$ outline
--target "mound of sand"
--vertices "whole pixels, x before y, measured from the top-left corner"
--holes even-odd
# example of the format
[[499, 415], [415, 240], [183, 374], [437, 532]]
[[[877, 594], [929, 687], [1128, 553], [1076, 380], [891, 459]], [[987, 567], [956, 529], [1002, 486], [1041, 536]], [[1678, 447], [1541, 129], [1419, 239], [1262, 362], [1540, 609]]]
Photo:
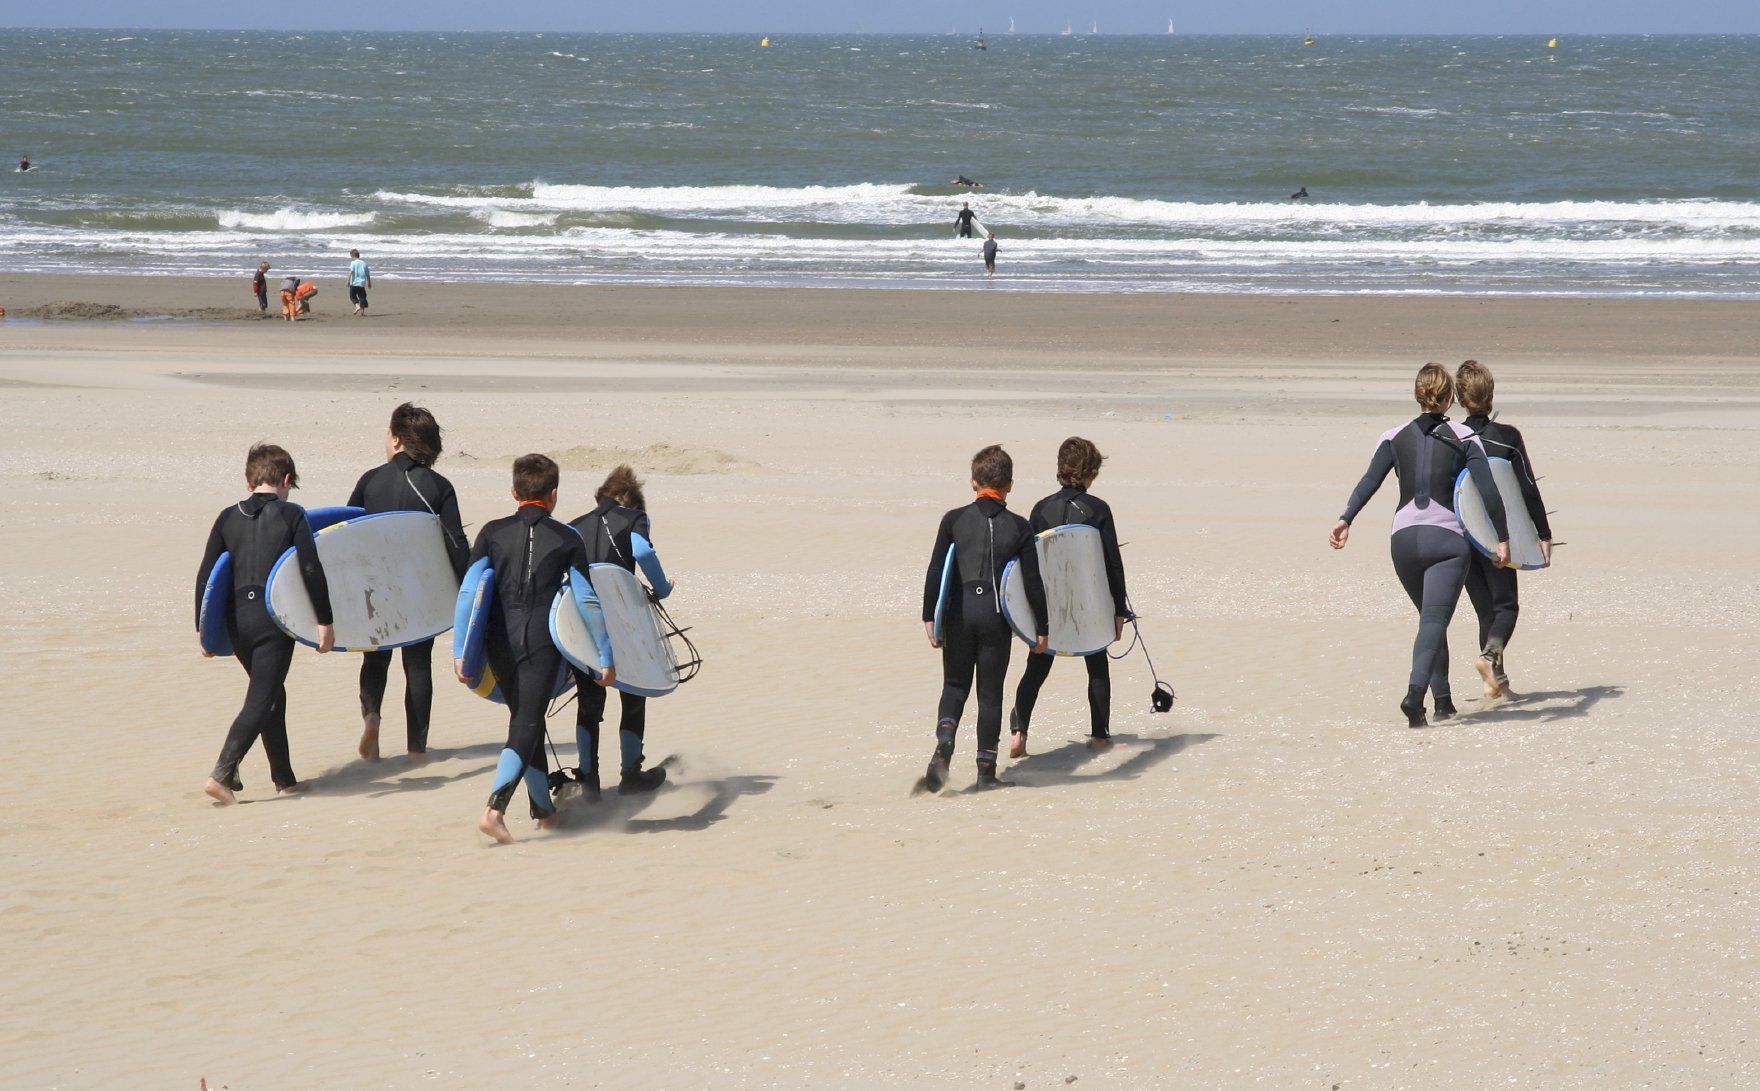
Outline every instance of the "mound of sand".
[[139, 313], [116, 305], [78, 301], [57, 301], [21, 311], [21, 315], [30, 318], [53, 321], [102, 321], [125, 320], [137, 317]]
[[628, 463], [640, 473], [687, 475], [735, 473], [759, 469], [757, 464], [716, 449], [658, 443], [639, 448], [581, 445], [557, 451], [546, 452], [562, 469], [580, 471], [606, 471], [621, 463]]

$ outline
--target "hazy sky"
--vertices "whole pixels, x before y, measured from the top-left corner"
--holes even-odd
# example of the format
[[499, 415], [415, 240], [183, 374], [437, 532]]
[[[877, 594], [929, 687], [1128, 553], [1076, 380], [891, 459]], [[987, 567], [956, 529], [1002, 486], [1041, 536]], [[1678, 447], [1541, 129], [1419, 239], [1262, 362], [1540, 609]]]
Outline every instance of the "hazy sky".
[[0, 0], [0, 26], [249, 28], [256, 29], [656, 31], [845, 32], [1005, 30], [1012, 16], [1021, 32], [1052, 32], [1069, 23], [1084, 31], [1097, 19], [1103, 33], [1162, 32], [1171, 17], [1178, 31], [1197, 33], [1404, 33], [1760, 33], [1760, 2], [1747, 0], [1461, 0], [1233, 0], [1200, 4], [1185, 0], [978, 0], [951, 5], [944, 0], [845, 0], [640, 0], [616, 4], [601, 0], [515, 0], [506, 4], [479, 0], [296, 0], [290, 3], [256, 3], [225, 0]]

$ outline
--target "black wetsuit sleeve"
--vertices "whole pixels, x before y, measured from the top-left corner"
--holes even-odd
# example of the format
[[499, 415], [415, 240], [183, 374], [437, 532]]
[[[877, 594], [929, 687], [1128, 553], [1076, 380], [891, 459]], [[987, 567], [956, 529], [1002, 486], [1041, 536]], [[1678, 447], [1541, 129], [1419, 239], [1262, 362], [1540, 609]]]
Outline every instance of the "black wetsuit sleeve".
[[442, 488], [437, 509], [448, 552], [457, 575], [461, 578], [469, 566], [469, 540], [464, 531], [455, 491], [449, 481]]
[[1509, 538], [1506, 513], [1500, 493], [1482, 448], [1476, 443], [1469, 442], [1461, 445], [1465, 455], [1467, 466], [1490, 518], [1499, 542], [1507, 542]]
[[1543, 500], [1538, 489], [1536, 476], [1530, 462], [1524, 439], [1518, 429], [1509, 428], [1513, 441], [1512, 461], [1515, 467], [1526, 508], [1540, 538], [1546, 541], [1551, 541], [1552, 533]]
[[924, 584], [922, 618], [923, 622], [934, 622], [935, 610], [944, 576], [943, 572], [946, 562], [948, 549], [953, 540], [952, 535], [953, 515], [949, 514], [942, 519], [932, 548]]
[[1028, 600], [1037, 620], [1036, 635], [1041, 637], [1048, 636], [1048, 606], [1034, 539], [1030, 534], [1017, 556]]
[[1374, 495], [1395, 465], [1396, 457], [1392, 442], [1384, 439], [1375, 450], [1368, 468], [1351, 494], [1340, 518], [1349, 525]]
[[1104, 561], [1109, 586], [1115, 605], [1115, 617], [1128, 616], [1126, 587], [1122, 557], [1111, 512], [1108, 506], [1095, 524], [1101, 535]]
[[208, 579], [221, 554], [226, 551], [222, 529], [227, 513], [223, 511], [216, 519], [210, 532], [196, 579], [195, 588], [195, 622], [199, 631], [202, 603]]
[[316, 549], [314, 537], [303, 511], [296, 508], [293, 513], [293, 546], [302, 577], [313, 606], [315, 619], [321, 626], [334, 624], [327, 580]]
[[485, 525], [480, 531], [467, 558], [466, 566], [467, 570], [478, 561], [489, 556], [489, 528]]

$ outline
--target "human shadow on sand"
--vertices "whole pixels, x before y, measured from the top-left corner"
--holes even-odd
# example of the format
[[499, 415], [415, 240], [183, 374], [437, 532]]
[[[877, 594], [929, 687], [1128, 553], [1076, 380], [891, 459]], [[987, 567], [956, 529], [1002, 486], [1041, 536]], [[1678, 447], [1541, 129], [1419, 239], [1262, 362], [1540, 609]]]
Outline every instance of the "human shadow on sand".
[[[1190, 747], [1210, 741], [1220, 736], [1214, 733], [1184, 733], [1165, 736], [1114, 735], [1114, 750], [1097, 752], [1089, 749], [1085, 740], [1077, 740], [1043, 753], [1031, 754], [1010, 764], [1002, 776], [1008, 786], [1018, 788], [1049, 788], [1107, 781], [1132, 780]], [[1091, 773], [1084, 770], [1097, 761], [1116, 757], [1121, 753], [1126, 756], [1116, 764]], [[962, 789], [962, 794], [977, 793], [975, 785]]]
[[[504, 746], [499, 743], [486, 743], [450, 749], [431, 748], [429, 764], [412, 767], [403, 755], [393, 754], [375, 762], [357, 759], [330, 769], [307, 781], [313, 792], [328, 795], [352, 795], [381, 796], [414, 791], [433, 791], [459, 781], [486, 776], [494, 769], [494, 760], [478, 765], [474, 759], [497, 757]], [[468, 768], [452, 773], [441, 773], [437, 767], [440, 762], [471, 761]]]
[[1543, 691], [1524, 694], [1518, 700], [1478, 711], [1463, 710], [1460, 720], [1463, 724], [1503, 722], [1535, 722], [1544, 723], [1586, 716], [1600, 701], [1616, 699], [1624, 695], [1625, 687], [1620, 685], [1598, 685], [1575, 690]]
[[[675, 781], [671, 780], [656, 792], [623, 796], [613, 788], [606, 788], [599, 803], [587, 803], [578, 795], [571, 794], [564, 804], [564, 825], [555, 835], [568, 836], [611, 830], [627, 833], [695, 832], [704, 830], [724, 819], [728, 810], [742, 797], [766, 794], [780, 778], [769, 775], [733, 775], [725, 777]], [[702, 801], [691, 813], [665, 818], [642, 818], [641, 814], [665, 800], [670, 803], [687, 794], [704, 796]], [[676, 758], [670, 757], [659, 763], [675, 776], [683, 770]]]

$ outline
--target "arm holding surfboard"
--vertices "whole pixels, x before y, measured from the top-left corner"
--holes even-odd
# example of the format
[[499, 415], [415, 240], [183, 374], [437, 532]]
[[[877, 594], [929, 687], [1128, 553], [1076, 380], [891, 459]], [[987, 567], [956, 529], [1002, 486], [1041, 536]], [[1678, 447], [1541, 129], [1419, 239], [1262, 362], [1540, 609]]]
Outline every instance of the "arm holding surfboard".
[[[196, 580], [195, 591], [195, 623], [199, 635], [202, 627], [202, 610], [208, 581], [212, 571], [226, 550], [221, 528], [225, 515], [224, 511], [216, 520], [210, 532]], [[201, 653], [206, 657], [213, 658], [215, 653], [203, 648]]]
[[945, 569], [952, 561], [952, 513], [948, 513], [941, 521], [933, 547], [925, 578], [922, 618], [931, 648], [940, 648], [942, 644], [936, 633], [936, 616], [946, 575]]
[[298, 512], [293, 528], [293, 547], [300, 574], [319, 620], [317, 627], [318, 638], [316, 649], [320, 655], [331, 651], [335, 643], [334, 625], [322, 619], [332, 616], [328, 583], [317, 550], [311, 527], [302, 508]]

